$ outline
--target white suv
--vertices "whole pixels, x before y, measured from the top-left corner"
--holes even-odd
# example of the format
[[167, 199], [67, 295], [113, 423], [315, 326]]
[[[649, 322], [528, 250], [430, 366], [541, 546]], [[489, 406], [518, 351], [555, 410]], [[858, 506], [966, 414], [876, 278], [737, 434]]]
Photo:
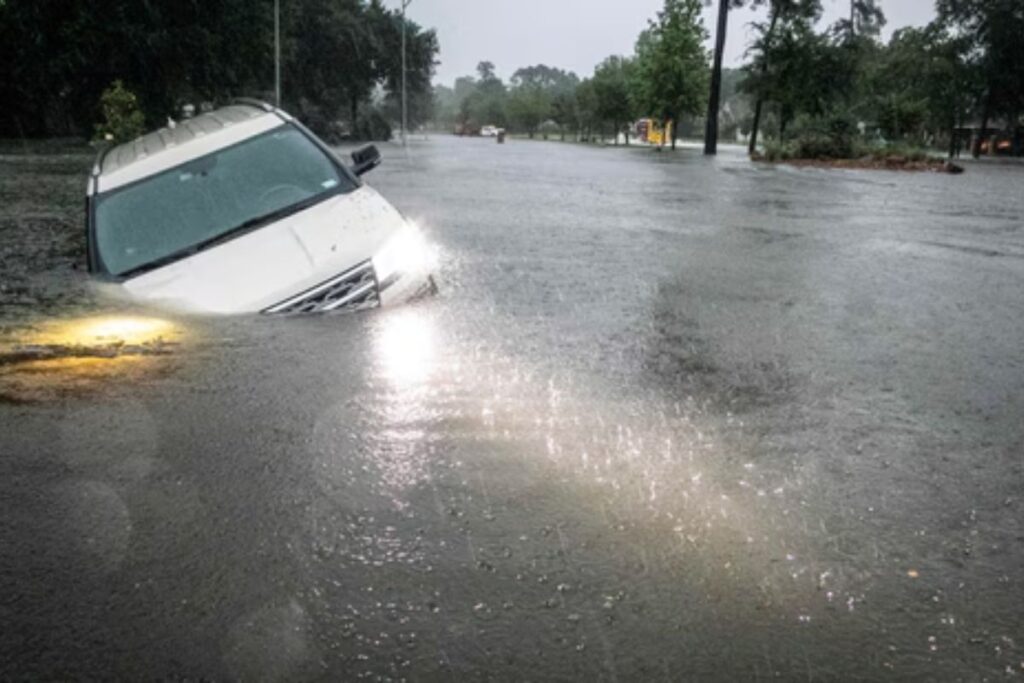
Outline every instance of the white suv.
[[123, 289], [134, 299], [192, 312], [229, 314], [257, 312], [272, 314], [315, 313], [372, 307], [405, 300], [433, 288], [429, 250], [419, 230], [359, 177], [380, 164], [380, 155], [372, 145], [353, 154], [354, 166], [348, 168], [325, 143], [286, 113], [262, 102], [244, 101], [155, 132], [100, 154], [86, 188], [89, 271]]

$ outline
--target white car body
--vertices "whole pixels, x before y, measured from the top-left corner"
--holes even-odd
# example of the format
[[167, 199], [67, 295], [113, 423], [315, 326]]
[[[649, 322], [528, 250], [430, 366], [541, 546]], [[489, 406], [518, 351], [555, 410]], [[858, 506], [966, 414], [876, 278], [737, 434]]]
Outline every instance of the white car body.
[[497, 137], [499, 133], [499, 129], [494, 126], [484, 126], [481, 130], [481, 136], [486, 137]]
[[[432, 287], [429, 252], [420, 232], [377, 192], [363, 183], [349, 170], [357, 188], [330, 196], [306, 208], [150, 270], [122, 278], [105, 275], [96, 252], [94, 228], [90, 227], [90, 267], [134, 300], [185, 312], [215, 314], [272, 313], [316, 313], [398, 303]], [[105, 193], [136, 182], [285, 125], [297, 125], [290, 116], [267, 105], [248, 104], [230, 107], [179, 125], [191, 128], [183, 133], [165, 130], [142, 139], [113, 150], [95, 168], [87, 190], [91, 204]], [[118, 163], [117, 155], [129, 155], [127, 163]], [[181, 142], [167, 143], [173, 132]], [[147, 153], [147, 145], [156, 147], [154, 154]], [[330, 151], [312, 136], [322, 151]]]

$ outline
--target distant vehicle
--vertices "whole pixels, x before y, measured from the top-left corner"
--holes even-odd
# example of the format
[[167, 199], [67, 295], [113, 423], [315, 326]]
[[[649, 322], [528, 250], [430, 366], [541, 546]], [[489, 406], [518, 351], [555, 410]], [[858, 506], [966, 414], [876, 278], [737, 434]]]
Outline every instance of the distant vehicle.
[[352, 154], [354, 164], [350, 168], [323, 142], [287, 113], [259, 101], [242, 101], [149, 134], [99, 155], [87, 186], [87, 242], [89, 271], [138, 300], [193, 312], [223, 314], [255, 313], [280, 314], [313, 313], [366, 308], [398, 302], [434, 288], [428, 247], [420, 230], [359, 178], [381, 163], [379, 151], [371, 145]]
[[499, 133], [500, 128], [490, 125], [483, 127], [480, 132], [480, 135], [484, 137], [497, 137]]

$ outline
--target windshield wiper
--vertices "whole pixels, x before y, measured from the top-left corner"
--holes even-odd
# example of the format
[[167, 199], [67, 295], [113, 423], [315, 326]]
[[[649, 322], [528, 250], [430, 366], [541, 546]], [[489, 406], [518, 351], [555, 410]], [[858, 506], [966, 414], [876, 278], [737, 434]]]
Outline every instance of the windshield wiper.
[[159, 258], [118, 274], [117, 277], [127, 279], [164, 266], [191, 255], [199, 251], [198, 246], [193, 246]]
[[296, 203], [246, 221], [222, 233], [191, 246], [155, 260], [141, 265], [119, 274], [118, 277], [126, 279], [156, 269], [213, 247], [228, 241], [242, 233], [274, 221], [299, 212], [316, 204], [336, 193], [330, 192], [316, 195]]

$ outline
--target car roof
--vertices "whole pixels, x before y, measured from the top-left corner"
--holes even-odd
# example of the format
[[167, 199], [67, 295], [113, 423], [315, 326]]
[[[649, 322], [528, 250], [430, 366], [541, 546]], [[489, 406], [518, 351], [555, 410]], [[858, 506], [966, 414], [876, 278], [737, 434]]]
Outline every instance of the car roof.
[[95, 184], [90, 185], [90, 192], [110, 189], [153, 174], [246, 138], [282, 124], [291, 118], [268, 105], [254, 102], [235, 104], [177, 122], [128, 142], [110, 148], [99, 155], [92, 173]]

